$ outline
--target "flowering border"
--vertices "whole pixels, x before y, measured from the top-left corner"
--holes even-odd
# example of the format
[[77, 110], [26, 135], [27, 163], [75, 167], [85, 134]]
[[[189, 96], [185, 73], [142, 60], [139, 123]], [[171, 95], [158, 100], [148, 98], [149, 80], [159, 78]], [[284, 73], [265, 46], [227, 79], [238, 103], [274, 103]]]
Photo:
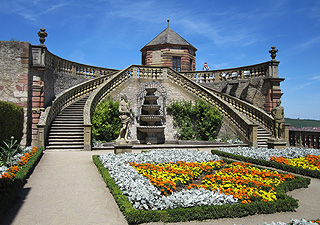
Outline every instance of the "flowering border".
[[21, 160], [21, 166], [19, 167], [14, 167], [14, 174], [10, 176], [12, 178], [6, 178], [7, 181], [4, 187], [0, 189], [0, 218], [4, 214], [13, 203], [14, 198], [18, 192], [21, 187], [25, 184], [26, 180], [32, 172], [35, 167], [41, 158], [44, 149], [40, 148], [31, 153], [23, 156], [21, 157], [25, 157]]
[[129, 224], [137, 224], [151, 222], [156, 222], [160, 221], [165, 222], [173, 222], [197, 220], [200, 221], [210, 219], [242, 217], [257, 214], [270, 214], [283, 211], [294, 211], [298, 206], [298, 201], [285, 194], [286, 191], [297, 188], [307, 187], [310, 182], [310, 179], [299, 177], [294, 181], [290, 182], [285, 182], [278, 191], [279, 195], [279, 199], [271, 202], [256, 202], [245, 204], [240, 203], [228, 205], [198, 206], [186, 208], [179, 208], [160, 210], [143, 210], [135, 209], [129, 201], [127, 196], [123, 195], [121, 191], [109, 173], [109, 171], [105, 168], [100, 160], [98, 155], [93, 155], [93, 161], [97, 167], [114, 198]]
[[254, 158], [247, 156], [240, 155], [218, 150], [211, 150], [211, 153], [220, 156], [242, 161], [244, 162], [248, 162], [256, 164], [263, 166], [274, 167], [272, 168], [280, 169], [285, 171], [294, 173], [311, 177], [320, 179], [320, 171], [307, 169], [302, 168], [276, 162], [263, 159], [255, 158]]

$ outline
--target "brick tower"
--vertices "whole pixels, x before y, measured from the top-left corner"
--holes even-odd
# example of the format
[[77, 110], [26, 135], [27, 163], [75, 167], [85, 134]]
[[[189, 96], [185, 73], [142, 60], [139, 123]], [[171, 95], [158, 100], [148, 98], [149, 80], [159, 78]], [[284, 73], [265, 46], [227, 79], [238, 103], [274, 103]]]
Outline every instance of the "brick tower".
[[188, 42], [169, 27], [169, 19], [168, 22], [168, 27], [157, 36], [140, 50], [142, 53], [142, 65], [155, 66], [167, 66], [172, 68], [177, 71], [194, 71], [196, 67], [196, 53], [197, 49]]

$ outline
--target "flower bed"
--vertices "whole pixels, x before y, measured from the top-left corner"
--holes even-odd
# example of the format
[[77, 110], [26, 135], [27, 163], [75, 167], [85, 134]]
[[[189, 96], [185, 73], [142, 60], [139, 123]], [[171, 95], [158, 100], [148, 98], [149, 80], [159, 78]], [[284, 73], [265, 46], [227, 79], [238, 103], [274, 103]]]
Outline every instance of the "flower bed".
[[[283, 175], [270, 170], [264, 171], [260, 168], [252, 167], [248, 164], [235, 163], [225, 166], [218, 156], [199, 151], [185, 150], [159, 150], [141, 154], [122, 154], [118, 155], [110, 154], [92, 157], [94, 161], [123, 213], [130, 224], [136, 224], [145, 222], [158, 221], [170, 222], [181, 221], [212, 219], [224, 217], [239, 217], [261, 213], [270, 213], [294, 210], [297, 206], [297, 200], [285, 195], [285, 191], [307, 186], [311, 180], [286, 174]], [[263, 174], [267, 176], [264, 184], [258, 177]], [[246, 186], [252, 191], [247, 194], [241, 191]], [[237, 170], [237, 181], [230, 179]], [[194, 183], [198, 177], [205, 178], [199, 183]], [[217, 186], [213, 180], [220, 179], [221, 183]], [[214, 177], [217, 173], [221, 177]], [[215, 174], [211, 173], [216, 170]]]
[[11, 206], [15, 196], [20, 188], [23, 186], [26, 180], [40, 159], [42, 155], [43, 149], [33, 148], [28, 148], [21, 154], [14, 156], [16, 160], [15, 165], [8, 168], [2, 167], [2, 170], [6, 171], [1, 171], [0, 182], [0, 216], [2, 216], [7, 209]]
[[309, 176], [317, 178], [320, 178], [320, 150], [318, 149], [289, 148], [283, 149], [274, 149], [246, 147], [239, 147], [237, 148], [221, 148], [218, 150], [212, 150], [212, 153], [218, 155], [235, 159], [247, 162], [255, 163], [260, 165], [269, 166], [287, 171]]

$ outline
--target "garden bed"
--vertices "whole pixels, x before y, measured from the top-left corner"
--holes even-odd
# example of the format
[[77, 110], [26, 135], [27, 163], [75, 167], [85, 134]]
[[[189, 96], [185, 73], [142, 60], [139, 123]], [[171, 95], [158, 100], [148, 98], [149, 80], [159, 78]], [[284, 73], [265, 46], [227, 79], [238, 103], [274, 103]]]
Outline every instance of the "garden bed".
[[0, 180], [0, 217], [12, 206], [14, 199], [19, 191], [23, 186], [37, 164], [41, 158], [43, 153], [43, 149], [33, 148], [30, 152], [26, 153], [19, 157], [18, 164], [10, 167], [8, 171], [2, 174]]
[[[120, 155], [108, 154], [100, 156], [93, 156], [93, 160], [129, 224], [135, 224], [160, 221], [167, 222], [171, 222], [225, 218], [242, 217], [257, 214], [268, 214], [283, 211], [292, 211], [298, 207], [298, 201], [285, 194], [286, 191], [309, 186], [310, 179], [295, 176], [294, 179], [287, 174], [282, 175], [287, 176], [287, 180], [272, 186], [275, 193], [275, 198], [266, 189], [266, 195], [246, 196], [240, 190], [235, 193], [235, 189], [227, 188], [229, 184], [221, 183], [221, 190], [217, 190], [215, 186], [208, 186], [215, 179], [220, 179], [214, 176], [225, 170], [232, 170], [236, 170], [243, 166], [251, 169], [250, 165], [231, 164], [233, 162], [228, 161], [229, 165], [219, 168], [214, 166], [210, 168], [209, 161], [214, 162], [219, 160], [220, 158], [214, 155], [198, 151], [182, 150], [158, 150], [147, 153], [139, 154], [122, 154]], [[157, 177], [161, 177], [164, 174], [157, 174], [153, 176], [149, 173], [148, 166], [152, 167], [156, 164], [164, 164], [161, 166], [166, 166], [173, 167], [177, 164], [183, 164], [188, 162], [192, 164], [186, 166], [193, 168], [203, 167], [206, 174], [200, 174], [197, 168], [192, 176], [187, 176], [186, 183], [174, 181], [174, 178], [170, 178], [173, 183], [165, 184], [168, 189], [164, 191], [163, 186], [159, 186], [159, 182], [155, 182]], [[194, 174], [201, 178], [207, 176], [207, 183], [198, 183], [194, 181], [198, 178], [193, 179]], [[195, 165], [195, 161], [206, 164], [206, 166], [200, 165]], [[263, 170], [265, 169], [254, 167], [253, 170]], [[251, 185], [248, 183], [243, 183], [240, 185]], [[142, 167], [136, 170], [132, 167]], [[180, 187], [185, 185], [185, 189]], [[233, 192], [234, 196], [229, 194]]]
[[315, 178], [320, 178], [320, 156], [319, 158], [320, 150], [318, 149], [290, 148], [284, 149], [270, 149], [264, 148], [242, 147], [236, 148], [221, 148], [218, 150], [211, 150], [212, 154], [215, 154], [220, 156], [242, 161], [244, 162], [248, 162], [264, 166], [272, 167], [278, 169]]

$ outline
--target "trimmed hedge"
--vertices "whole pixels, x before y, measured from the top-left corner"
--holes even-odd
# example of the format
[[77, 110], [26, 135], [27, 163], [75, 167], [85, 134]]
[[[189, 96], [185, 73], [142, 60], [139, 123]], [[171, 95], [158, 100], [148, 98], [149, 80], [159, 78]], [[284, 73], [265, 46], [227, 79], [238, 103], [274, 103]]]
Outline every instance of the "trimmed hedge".
[[40, 160], [43, 154], [43, 149], [39, 148], [36, 153], [33, 154], [33, 155], [25, 165], [17, 172], [15, 177], [11, 183], [7, 185], [5, 189], [0, 190], [0, 219], [8, 209], [13, 205], [14, 199], [16, 196], [18, 192], [23, 186], [37, 164]]
[[300, 167], [296, 167], [289, 165], [279, 163], [271, 161], [262, 160], [260, 159], [256, 159], [249, 157], [238, 155], [233, 154], [217, 150], [211, 150], [211, 153], [217, 155], [224, 157], [230, 158], [246, 162], [248, 162], [264, 166], [272, 167], [278, 169], [294, 173], [311, 177], [316, 178], [320, 178], [320, 171], [312, 170], [308, 169], [304, 169]]
[[4, 146], [4, 145], [3, 141], [7, 141], [11, 139], [12, 135], [14, 138], [19, 144], [21, 140], [23, 135], [23, 130], [24, 116], [23, 107], [8, 102], [0, 101], [0, 125], [1, 123], [0, 130], [0, 146]]
[[120, 209], [123, 213], [129, 224], [136, 224], [161, 221], [164, 222], [180, 222], [195, 220], [201, 221], [209, 219], [228, 218], [241, 217], [258, 214], [270, 214], [285, 211], [294, 211], [298, 206], [298, 200], [295, 199], [285, 194], [286, 191], [308, 186], [310, 182], [310, 178], [296, 177], [297, 179], [293, 181], [287, 181], [280, 185], [276, 188], [278, 200], [271, 202], [256, 202], [244, 204], [239, 203], [230, 205], [204, 206], [199, 207], [181, 208], [149, 211], [145, 210], [139, 210], [134, 208], [125, 195], [123, 195], [121, 191], [100, 160], [98, 155], [93, 155], [93, 161], [97, 167], [107, 186], [112, 194]]

